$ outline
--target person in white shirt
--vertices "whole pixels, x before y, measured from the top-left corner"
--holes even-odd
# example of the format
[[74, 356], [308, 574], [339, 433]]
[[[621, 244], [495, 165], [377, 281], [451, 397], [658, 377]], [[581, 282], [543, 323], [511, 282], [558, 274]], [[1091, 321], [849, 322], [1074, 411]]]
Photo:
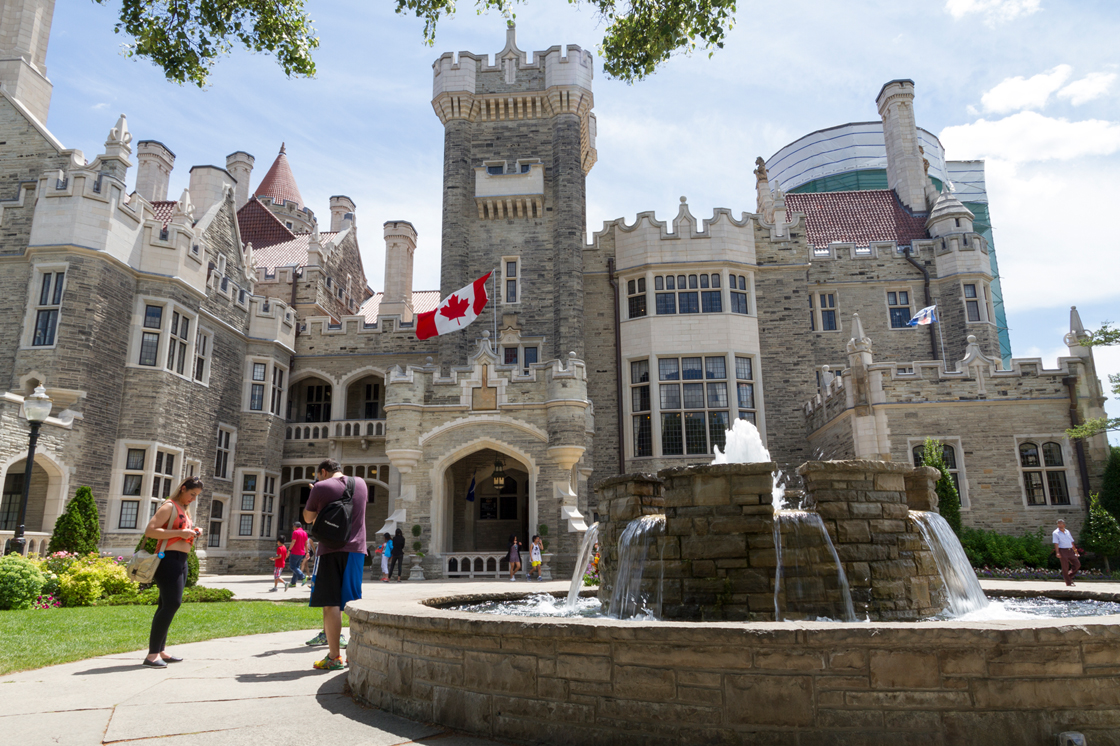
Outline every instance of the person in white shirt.
[[1058, 519], [1057, 526], [1052, 535], [1055, 554], [1059, 557], [1063, 577], [1067, 586], [1074, 586], [1073, 577], [1080, 571], [1080, 563], [1077, 550], [1071, 534], [1066, 528], [1064, 520]]
[[537, 582], [541, 580], [542, 554], [542, 550], [543, 546], [541, 537], [538, 535], [534, 535], [531, 540], [530, 555], [530, 571], [527, 575], [527, 579], [531, 574], [535, 573]]

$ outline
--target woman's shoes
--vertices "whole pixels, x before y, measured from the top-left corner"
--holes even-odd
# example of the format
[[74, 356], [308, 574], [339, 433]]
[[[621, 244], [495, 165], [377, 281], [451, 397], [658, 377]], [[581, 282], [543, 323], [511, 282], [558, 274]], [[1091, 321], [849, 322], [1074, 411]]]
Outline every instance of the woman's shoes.
[[166, 668], [168, 664], [163, 659], [149, 660], [145, 658], [142, 663], [142, 665], [150, 667], [161, 668]]
[[176, 663], [184, 661], [182, 658], [174, 656], [166, 656], [161, 659], [167, 663]]

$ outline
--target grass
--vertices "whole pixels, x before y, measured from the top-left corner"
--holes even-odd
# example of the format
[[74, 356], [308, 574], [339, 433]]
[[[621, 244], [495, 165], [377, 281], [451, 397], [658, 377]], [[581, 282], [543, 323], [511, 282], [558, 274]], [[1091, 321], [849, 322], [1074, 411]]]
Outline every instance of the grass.
[[[0, 647], [0, 675], [116, 653], [146, 650], [152, 617], [155, 611], [154, 606], [118, 606], [114, 607], [85, 607], [42, 610], [0, 611], [0, 627], [3, 631], [3, 643]], [[297, 630], [315, 630], [322, 627], [322, 611], [299, 602], [235, 601], [223, 603], [202, 603], [184, 604], [177, 613], [169, 633], [169, 649], [182, 644], [218, 638]]]

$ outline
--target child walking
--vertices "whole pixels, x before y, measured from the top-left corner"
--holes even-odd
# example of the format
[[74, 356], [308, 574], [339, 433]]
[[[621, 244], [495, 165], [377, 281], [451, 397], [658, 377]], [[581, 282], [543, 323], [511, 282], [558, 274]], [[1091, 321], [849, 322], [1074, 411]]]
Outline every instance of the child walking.
[[[281, 573], [286, 565], [288, 551], [284, 541], [283, 537], [278, 535], [277, 540], [276, 554], [274, 557], [274, 585], [269, 592], [275, 592], [279, 583], [281, 582]], [[285, 582], [284, 586], [286, 591], [288, 588], [288, 584]]]
[[527, 575], [527, 580], [530, 575], [535, 573], [537, 582], [541, 580], [543, 542], [540, 535], [534, 535], [531, 540], [530, 553], [530, 571]]

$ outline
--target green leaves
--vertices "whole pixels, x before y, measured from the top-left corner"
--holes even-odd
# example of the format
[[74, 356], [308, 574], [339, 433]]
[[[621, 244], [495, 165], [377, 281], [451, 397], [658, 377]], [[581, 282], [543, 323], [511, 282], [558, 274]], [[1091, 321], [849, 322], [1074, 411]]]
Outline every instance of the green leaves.
[[[101, 5], [120, 2], [119, 18], [114, 30], [132, 39], [123, 45], [124, 54], [147, 59], [162, 69], [169, 81], [205, 86], [216, 62], [237, 46], [274, 55], [287, 76], [314, 77], [316, 68], [310, 53], [320, 45], [302, 0], [93, 0]], [[607, 0], [582, 0], [594, 9], [607, 26], [599, 50], [606, 75], [632, 83], [644, 79], [675, 54], [689, 54], [699, 49], [708, 51], [710, 56], [724, 45], [727, 32], [734, 26], [735, 0]], [[414, 16], [424, 22], [423, 42], [434, 46], [437, 23], [441, 18], [455, 16], [456, 0], [395, 0], [397, 14]], [[516, 0], [475, 0], [475, 11], [480, 15], [494, 10], [512, 23]], [[577, 6], [581, 0], [568, 0]]]
[[[217, 60], [229, 54], [235, 43], [254, 52], [264, 52], [274, 55], [287, 76], [314, 77], [316, 67], [309, 53], [320, 45], [305, 11], [303, 0], [120, 0], [121, 6], [115, 32], [129, 36], [133, 40], [124, 45], [124, 54], [148, 59], [163, 70], [168, 80], [181, 84], [189, 82], [203, 88]], [[109, 0], [93, 0], [100, 4], [108, 4]]]

